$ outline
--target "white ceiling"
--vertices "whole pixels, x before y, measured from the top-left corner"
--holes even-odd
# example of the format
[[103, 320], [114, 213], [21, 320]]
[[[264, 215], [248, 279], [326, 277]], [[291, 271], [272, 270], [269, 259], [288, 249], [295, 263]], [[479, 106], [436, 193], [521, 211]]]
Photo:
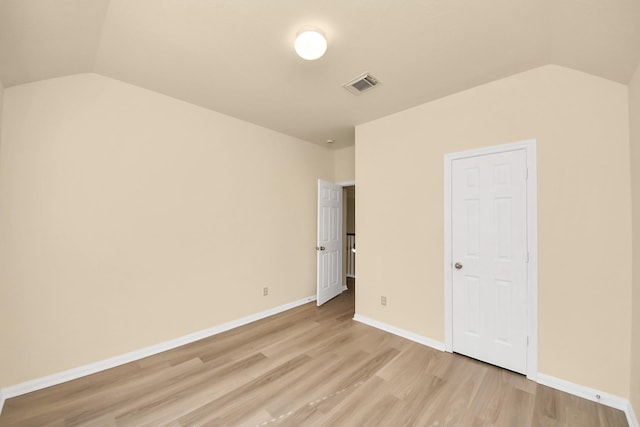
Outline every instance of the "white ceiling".
[[[0, 0], [0, 78], [6, 87], [75, 73], [94, 72], [140, 86], [322, 145], [327, 138], [336, 139], [335, 148], [353, 144], [355, 125], [428, 101], [551, 62], [627, 84], [640, 58], [640, 0], [198, 0]], [[330, 45], [325, 56], [317, 61], [303, 61], [292, 50], [296, 33], [307, 25], [323, 29]], [[367, 70], [383, 83], [369, 92], [354, 96], [340, 86]]]

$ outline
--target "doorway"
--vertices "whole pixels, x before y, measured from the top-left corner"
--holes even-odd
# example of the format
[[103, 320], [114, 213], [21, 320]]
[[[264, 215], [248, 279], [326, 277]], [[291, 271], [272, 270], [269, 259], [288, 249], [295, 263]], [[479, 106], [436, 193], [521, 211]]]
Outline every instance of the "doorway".
[[537, 373], [537, 201], [536, 146], [535, 140], [445, 155], [445, 349], [450, 352], [456, 352], [527, 375], [532, 380]]
[[355, 185], [343, 186], [343, 246], [345, 250], [343, 258], [343, 269], [344, 273], [343, 280], [343, 291], [355, 286], [356, 272], [356, 240], [355, 217], [355, 198], [356, 190]]
[[355, 285], [355, 181], [343, 182], [335, 184], [318, 179], [317, 242], [317, 306], [321, 305], [347, 290], [354, 291]]

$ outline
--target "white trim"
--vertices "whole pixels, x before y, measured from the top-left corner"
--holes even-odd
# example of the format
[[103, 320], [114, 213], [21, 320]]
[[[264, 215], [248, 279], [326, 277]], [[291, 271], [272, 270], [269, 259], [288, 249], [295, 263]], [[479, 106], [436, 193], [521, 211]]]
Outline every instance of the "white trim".
[[5, 402], [5, 398], [2, 392], [2, 390], [0, 390], [0, 415], [1, 415], [3, 407]]
[[354, 278], [355, 280], [356, 276], [351, 274], [346, 274], [346, 277], [350, 278]]
[[346, 284], [343, 284], [342, 286], [342, 290], [343, 292], [348, 290], [348, 288]]
[[354, 186], [356, 185], [356, 181], [354, 180], [350, 180], [352, 181], [344, 181], [335, 183], [335, 184], [343, 187]]
[[633, 407], [629, 401], [625, 412], [629, 426], [630, 427], [640, 427], [640, 423], [638, 418], [634, 411]]
[[527, 239], [529, 256], [528, 271], [528, 292], [527, 296], [528, 308], [527, 331], [529, 339], [526, 374], [529, 379], [535, 381], [537, 376], [538, 362], [538, 333], [537, 329], [538, 307], [538, 267], [537, 214], [537, 159], [536, 154], [537, 146], [536, 139], [448, 154], [444, 156], [444, 277], [445, 299], [445, 338], [444, 349], [449, 352], [453, 352], [452, 273], [452, 256], [451, 237], [452, 233], [451, 214], [451, 180], [452, 160], [518, 150], [525, 150], [526, 154], [528, 174], [527, 185]]
[[432, 348], [443, 352], [445, 348], [444, 343], [414, 333], [367, 317], [357, 314], [352, 318], [356, 321], [407, 339]]
[[637, 419], [630, 403], [627, 399], [604, 392], [585, 386], [577, 384], [548, 375], [539, 372], [538, 377], [538, 383], [591, 401], [600, 403], [606, 406], [621, 410], [625, 413], [628, 423], [630, 427], [639, 427]]
[[[174, 339], [115, 357], [96, 362], [12, 386], [0, 390], [0, 401], [3, 405], [4, 400], [76, 379], [118, 366], [176, 348], [229, 330], [288, 310], [313, 301], [317, 298], [313, 295], [305, 298], [219, 325]], [[0, 414], [3, 409], [0, 405]]]

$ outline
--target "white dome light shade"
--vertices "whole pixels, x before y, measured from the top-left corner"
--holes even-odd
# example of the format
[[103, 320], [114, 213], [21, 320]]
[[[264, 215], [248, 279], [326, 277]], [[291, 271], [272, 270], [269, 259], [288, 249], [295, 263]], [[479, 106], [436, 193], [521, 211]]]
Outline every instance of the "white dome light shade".
[[297, 36], [294, 46], [297, 54], [302, 58], [306, 60], [314, 60], [323, 56], [327, 48], [327, 44], [326, 40], [322, 34], [316, 31], [304, 31]]

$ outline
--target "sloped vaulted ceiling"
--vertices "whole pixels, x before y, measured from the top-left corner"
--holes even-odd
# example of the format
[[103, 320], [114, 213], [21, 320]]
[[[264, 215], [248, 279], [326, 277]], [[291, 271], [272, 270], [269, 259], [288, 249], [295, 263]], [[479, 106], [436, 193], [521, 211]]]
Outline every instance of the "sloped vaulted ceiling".
[[[92, 71], [181, 99], [316, 143], [334, 138], [336, 148], [354, 143], [354, 125], [524, 70], [551, 63], [565, 66], [627, 84], [640, 58], [640, 0], [629, 0], [195, 0], [0, 0], [0, 78], [6, 87], [43, 79]], [[311, 62], [297, 58], [292, 47], [296, 33], [306, 25], [323, 29], [330, 45], [325, 57]], [[356, 97], [340, 86], [367, 70], [383, 82], [379, 87]]]

